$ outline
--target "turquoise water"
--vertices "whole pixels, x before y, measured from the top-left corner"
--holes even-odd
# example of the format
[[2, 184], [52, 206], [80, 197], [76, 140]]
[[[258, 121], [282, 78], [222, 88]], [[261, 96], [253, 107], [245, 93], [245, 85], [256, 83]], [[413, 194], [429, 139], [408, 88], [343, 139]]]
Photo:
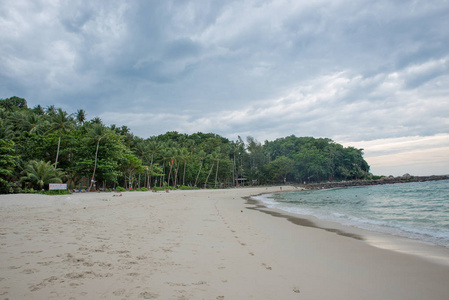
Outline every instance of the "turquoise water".
[[337, 222], [342, 224], [394, 235], [421, 240], [449, 248], [449, 179], [440, 181], [394, 184], [372, 186], [310, 191], [300, 191], [263, 195], [258, 197], [266, 206], [283, 210], [292, 213], [307, 215], [312, 215], [320, 219]]

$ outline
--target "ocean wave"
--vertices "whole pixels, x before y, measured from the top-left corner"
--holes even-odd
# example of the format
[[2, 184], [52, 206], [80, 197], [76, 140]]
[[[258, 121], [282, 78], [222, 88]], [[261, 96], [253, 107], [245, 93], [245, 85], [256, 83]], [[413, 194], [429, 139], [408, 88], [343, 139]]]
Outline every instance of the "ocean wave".
[[443, 188], [439, 182], [438, 194], [430, 183], [425, 186], [411, 186], [420, 188], [411, 189], [402, 185], [358, 188], [355, 192], [354, 188], [333, 190], [283, 193], [261, 195], [256, 198], [268, 207], [283, 210], [289, 213], [313, 216], [319, 219], [339, 223], [346, 226], [351, 226], [372, 231], [419, 240], [449, 248], [449, 202], [447, 196], [449, 189], [449, 183]]

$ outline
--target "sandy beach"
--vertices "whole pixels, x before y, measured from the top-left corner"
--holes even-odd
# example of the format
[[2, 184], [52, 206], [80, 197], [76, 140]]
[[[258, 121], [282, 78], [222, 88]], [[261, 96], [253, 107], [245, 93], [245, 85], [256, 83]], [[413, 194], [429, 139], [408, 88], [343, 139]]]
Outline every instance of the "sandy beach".
[[[75, 194], [55, 196], [33, 195], [0, 195], [0, 300], [29, 299], [288, 299], [449, 299], [449, 262], [449, 248], [425, 246], [420, 255], [414, 255], [400, 239], [389, 237], [394, 243], [386, 242], [383, 236], [357, 229], [318, 221], [311, 218], [298, 218], [264, 208], [254, 201], [242, 197], [277, 191], [279, 187], [217, 190], [154, 192], [104, 193]], [[292, 190], [296, 188], [285, 186], [282, 190]]]

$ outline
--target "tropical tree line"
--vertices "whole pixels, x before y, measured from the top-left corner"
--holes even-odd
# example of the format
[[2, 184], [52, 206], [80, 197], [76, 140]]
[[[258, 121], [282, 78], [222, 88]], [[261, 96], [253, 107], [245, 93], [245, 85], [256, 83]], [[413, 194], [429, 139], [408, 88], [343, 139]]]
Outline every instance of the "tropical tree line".
[[126, 189], [190, 187], [204, 188], [289, 182], [361, 179], [369, 173], [369, 166], [363, 158], [363, 150], [343, 146], [328, 139], [291, 136], [261, 143], [251, 137], [247, 137], [245, 142], [240, 136], [236, 141], [211, 133], [184, 134], [176, 132], [170, 132], [144, 139], [133, 135], [127, 126], [105, 125], [99, 117], [88, 120], [86, 112], [81, 109], [72, 114], [53, 106], [43, 107], [39, 105], [29, 108], [25, 99], [17, 97], [0, 99], [0, 193], [22, 192], [28, 190], [37, 190], [48, 189], [48, 183], [67, 182], [69, 189], [84, 189], [88, 190], [111, 189], [120, 187]]

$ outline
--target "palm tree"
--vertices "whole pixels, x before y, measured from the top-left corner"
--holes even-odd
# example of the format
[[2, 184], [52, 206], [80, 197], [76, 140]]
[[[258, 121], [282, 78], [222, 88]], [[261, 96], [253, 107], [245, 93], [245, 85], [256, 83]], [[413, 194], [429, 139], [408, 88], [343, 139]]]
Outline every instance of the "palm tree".
[[8, 123], [16, 130], [24, 131], [30, 133], [36, 133], [40, 134], [43, 133], [43, 129], [48, 122], [43, 120], [42, 116], [39, 115], [31, 111], [27, 112], [23, 111], [19, 111], [11, 114], [8, 119]]
[[233, 155], [233, 170], [232, 172], [233, 184], [231, 185], [235, 186], [236, 184], [237, 179], [238, 175], [236, 173], [236, 154], [238, 151], [237, 144], [235, 143], [233, 143], [230, 149], [230, 150]]
[[187, 163], [192, 161], [194, 156], [195, 147], [195, 143], [192, 139], [188, 139], [185, 144], [186, 149], [187, 147], [188, 153], [184, 156], [186, 156], [184, 168], [183, 179], [183, 185], [185, 185], [185, 175], [186, 171]]
[[76, 117], [75, 117], [77, 122], [78, 122], [79, 125], [83, 125], [84, 121], [85, 123], [86, 118], [86, 114], [84, 110], [83, 109], [79, 109], [76, 113]]
[[102, 122], [101, 118], [97, 117], [93, 118], [90, 122], [93, 124], [102, 124]]
[[179, 149], [173, 148], [171, 149], [169, 149], [169, 164], [170, 168], [169, 169], [168, 179], [167, 181], [169, 187], [170, 185], [170, 180], [173, 167], [177, 160], [178, 150]]
[[58, 146], [57, 151], [55, 163], [55, 168], [57, 168], [59, 154], [62, 132], [65, 132], [70, 129], [73, 128], [73, 121], [68, 115], [68, 114], [61, 109], [59, 108], [56, 113], [52, 114], [51, 116], [51, 120], [50, 129], [53, 130], [58, 130], [59, 132]]
[[37, 105], [31, 110], [35, 113], [39, 115], [43, 115], [44, 114], [44, 110], [41, 105], [37, 104], [39, 105]]
[[21, 178], [21, 181], [28, 181], [35, 185], [40, 190], [46, 185], [50, 183], [62, 183], [61, 177], [63, 174], [59, 169], [52, 167], [51, 162], [35, 161], [30, 161], [24, 170], [25, 176]]
[[93, 185], [94, 181], [97, 163], [97, 161], [99, 146], [101, 139], [107, 136], [109, 132], [107, 128], [104, 125], [96, 123], [95, 124], [91, 124], [93, 125], [87, 128], [88, 132], [92, 139], [96, 141], [96, 148], [95, 157], [94, 168], [89, 190], [90, 191]]
[[151, 174], [153, 167], [154, 155], [158, 153], [161, 149], [161, 145], [154, 140], [150, 140], [148, 144], [148, 152], [151, 156], [151, 158], [149, 172], [148, 184], [147, 187], [150, 188], [151, 178]]
[[22, 125], [22, 129], [30, 133], [35, 133], [39, 134], [43, 133], [43, 128], [49, 123], [46, 121], [44, 121], [40, 115], [34, 113], [30, 113], [28, 114], [27, 114], [23, 121]]
[[[148, 146], [146, 142], [142, 140], [138, 142], [137, 143], [134, 148], [134, 151], [140, 159], [141, 165], [143, 165], [143, 160], [145, 155], [146, 157], [148, 153]], [[139, 173], [138, 187], [140, 188], [140, 183], [141, 179], [140, 176], [141, 174]], [[146, 182], [146, 177], [145, 179]], [[146, 174], [144, 175], [146, 176]]]
[[171, 152], [169, 148], [168, 149], [166, 144], [165, 144], [161, 147], [163, 147], [161, 151], [162, 166], [163, 174], [161, 177], [160, 184], [161, 187], [164, 182], [164, 186], [165, 184], [165, 163], [169, 161], [171, 158]]
[[216, 156], [215, 159], [217, 162], [216, 173], [214, 186], [216, 187], [217, 183], [218, 174], [219, 164], [220, 159], [219, 154], [219, 148]]
[[51, 105], [47, 107], [46, 110], [46, 114], [52, 117], [53, 116], [56, 114], [56, 110], [54, 105]]
[[185, 148], [183, 147], [180, 152], [179, 155], [179, 157], [180, 161], [184, 163], [183, 170], [182, 186], [183, 185], [185, 185], [185, 176], [187, 163], [190, 159], [190, 155], [189, 151]]
[[215, 161], [219, 160], [218, 159], [218, 153], [214, 151], [215, 152], [212, 152], [209, 156], [210, 160], [211, 158], [212, 163], [211, 168], [206, 179], [205, 183], [205, 187], [207, 187], [207, 183], [213, 168]]
[[200, 150], [200, 152], [198, 154], [198, 158], [200, 161], [200, 165], [199, 170], [196, 177], [194, 185], [196, 188], [198, 180], [202, 167], [203, 163], [206, 158], [207, 154], [202, 150]]

